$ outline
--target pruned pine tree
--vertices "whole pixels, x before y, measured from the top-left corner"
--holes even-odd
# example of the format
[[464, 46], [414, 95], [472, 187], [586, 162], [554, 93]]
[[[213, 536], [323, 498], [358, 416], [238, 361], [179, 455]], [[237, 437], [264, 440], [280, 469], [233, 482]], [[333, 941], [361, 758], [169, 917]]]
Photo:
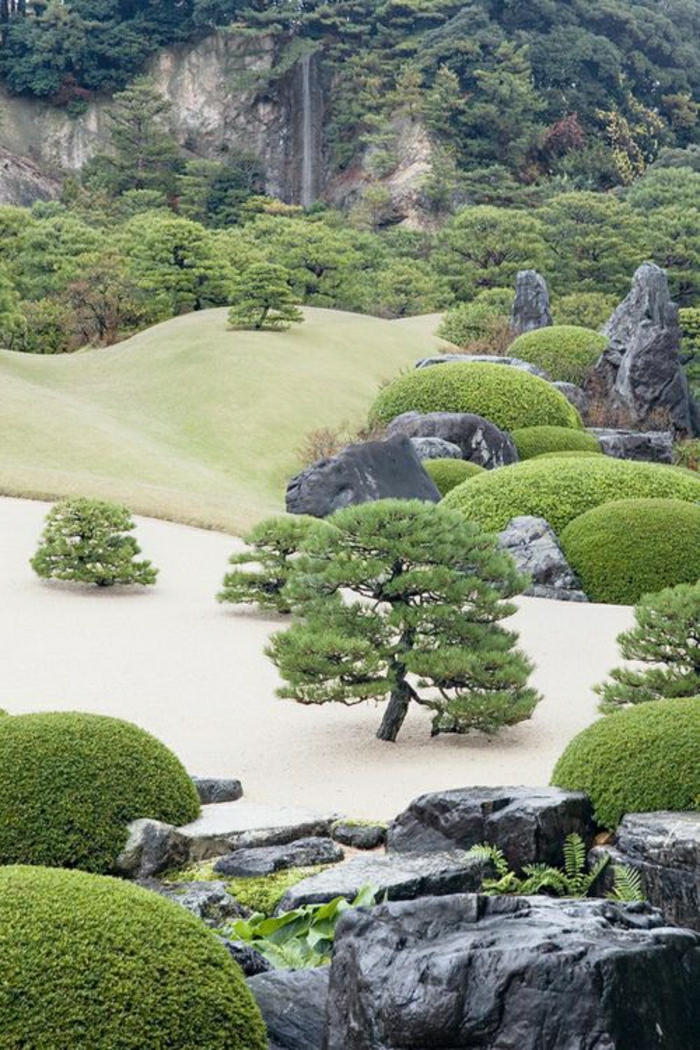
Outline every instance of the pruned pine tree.
[[644, 667], [620, 667], [613, 670], [608, 681], [597, 686], [595, 690], [601, 698], [600, 709], [607, 714], [630, 705], [665, 699], [700, 696], [700, 581], [695, 584], [683, 584], [645, 597], [635, 609], [635, 627], [617, 637], [623, 659], [642, 663]]
[[307, 516], [288, 515], [271, 518], [259, 523], [244, 538], [248, 550], [231, 555], [229, 563], [233, 568], [225, 575], [222, 588], [217, 597], [217, 601], [238, 604], [255, 604], [264, 609], [269, 609], [286, 614], [292, 610], [286, 591], [286, 586], [294, 570], [295, 557], [311, 528], [318, 524], [318, 520]]
[[287, 592], [294, 609], [292, 627], [273, 636], [267, 652], [278, 667], [285, 683], [278, 694], [308, 705], [338, 702], [350, 706], [369, 700], [389, 700], [377, 738], [395, 742], [412, 701], [433, 713], [433, 733], [479, 730], [489, 733], [529, 718], [540, 697], [528, 684], [531, 662], [515, 647], [517, 636], [499, 623], [515, 609], [506, 599], [522, 590], [524, 582], [508, 556], [497, 550], [494, 539], [446, 508], [416, 501], [387, 500], [343, 509], [310, 532]]
[[228, 320], [232, 327], [259, 330], [265, 329], [278, 330], [286, 330], [294, 323], [301, 323], [304, 319], [303, 314], [294, 303], [294, 298], [290, 282], [290, 273], [285, 267], [267, 263], [255, 263], [243, 271], [234, 283]]

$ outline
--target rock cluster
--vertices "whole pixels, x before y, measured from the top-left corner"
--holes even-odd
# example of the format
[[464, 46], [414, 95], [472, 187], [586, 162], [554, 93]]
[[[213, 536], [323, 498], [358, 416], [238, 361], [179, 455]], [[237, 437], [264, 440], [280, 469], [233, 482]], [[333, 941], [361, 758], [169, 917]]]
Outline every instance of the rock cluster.
[[580, 581], [567, 562], [554, 532], [544, 519], [530, 516], [523, 516], [512, 519], [507, 528], [498, 535], [498, 546], [512, 556], [518, 569], [530, 577], [531, 581], [524, 593], [531, 596], [562, 600], [586, 602], [588, 598], [582, 590]]
[[404, 413], [392, 420], [387, 429], [387, 434], [390, 438], [401, 436], [412, 438], [422, 437], [439, 438], [459, 447], [463, 459], [488, 469], [508, 465], [518, 461], [518, 454], [511, 436], [484, 418], [470, 413], [449, 413], [445, 412], [421, 413], [412, 411]]
[[446, 363], [482, 363], [512, 367], [544, 379], [549, 380], [548, 374], [538, 366], [515, 357], [492, 355], [452, 354], [445, 354], [422, 359], [417, 362], [415, 368], [420, 369]]
[[598, 438], [603, 453], [614, 458], [671, 464], [673, 460], [673, 434], [669, 431], [652, 431], [640, 432], [616, 429], [592, 428], [591, 432]]

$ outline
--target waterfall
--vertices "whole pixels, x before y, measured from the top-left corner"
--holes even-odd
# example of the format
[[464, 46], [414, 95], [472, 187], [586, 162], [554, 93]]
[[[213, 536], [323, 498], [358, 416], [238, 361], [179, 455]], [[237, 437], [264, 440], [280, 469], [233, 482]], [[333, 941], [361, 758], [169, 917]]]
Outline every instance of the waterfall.
[[312, 88], [312, 54], [305, 54], [301, 60], [302, 102], [301, 169], [300, 202], [304, 208], [308, 208], [313, 204], [316, 198], [316, 144], [314, 132], [314, 102]]

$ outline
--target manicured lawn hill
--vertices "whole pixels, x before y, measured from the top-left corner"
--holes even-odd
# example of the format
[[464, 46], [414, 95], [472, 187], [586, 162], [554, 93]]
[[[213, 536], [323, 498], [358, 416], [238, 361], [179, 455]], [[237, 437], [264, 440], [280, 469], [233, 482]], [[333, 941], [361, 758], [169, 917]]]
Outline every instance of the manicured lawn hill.
[[310, 429], [363, 421], [381, 383], [446, 344], [434, 336], [439, 319], [432, 315], [403, 322], [319, 309], [306, 309], [307, 323], [285, 333], [234, 332], [227, 327], [225, 308], [183, 316], [154, 327], [116, 346], [60, 356], [38, 356], [0, 351], [0, 494], [47, 498], [83, 493], [122, 501], [137, 513], [237, 531], [284, 507], [285, 482], [299, 467], [298, 449]]

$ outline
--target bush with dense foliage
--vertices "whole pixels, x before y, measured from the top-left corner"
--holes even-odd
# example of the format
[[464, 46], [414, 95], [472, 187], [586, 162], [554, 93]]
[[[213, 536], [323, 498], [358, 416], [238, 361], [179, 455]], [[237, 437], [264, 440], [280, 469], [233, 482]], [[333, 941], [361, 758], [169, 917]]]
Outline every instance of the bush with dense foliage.
[[635, 607], [635, 626], [617, 638], [624, 660], [635, 661], [636, 667], [624, 666], [613, 669], [608, 680], [595, 688], [601, 699], [600, 709], [607, 713], [629, 705], [681, 697], [700, 696], [700, 581], [693, 584], [682, 584], [647, 596]]
[[601, 454], [600, 444], [598, 440], [593, 434], [576, 431], [570, 428], [549, 426], [533, 426], [512, 431], [512, 437], [521, 460], [527, 460], [547, 453], [564, 451], [596, 453]]
[[465, 460], [451, 459], [423, 460], [423, 466], [434, 482], [441, 495], [444, 496], [455, 487], [468, 479], [484, 472], [484, 468], [479, 465]]
[[490, 531], [501, 531], [514, 517], [528, 515], [545, 518], [558, 535], [574, 519], [597, 506], [620, 500], [652, 498], [683, 500], [692, 503], [700, 501], [700, 476], [696, 479], [691, 472], [659, 464], [619, 460], [610, 457], [594, 455], [590, 457], [538, 458], [494, 471], [488, 471], [453, 490], [445, 499], [446, 505], [459, 511], [469, 520]]
[[217, 601], [238, 604], [256, 604], [263, 609], [271, 609], [280, 613], [289, 613], [291, 608], [283, 590], [293, 571], [293, 559], [311, 528], [317, 523], [317, 519], [301, 515], [277, 516], [259, 523], [243, 538], [249, 549], [232, 555], [229, 562], [234, 568], [225, 575], [222, 589], [217, 595]]
[[589, 450], [561, 450], [551, 452], [541, 453], [532, 458], [540, 460], [555, 459], [565, 459], [574, 458], [576, 459], [597, 457], [602, 454], [600, 450], [595, 451]]
[[489, 336], [501, 322], [508, 322], [513, 298], [513, 290], [492, 288], [468, 303], [459, 303], [447, 312], [438, 331], [439, 336], [460, 347], [466, 347]]
[[31, 714], [0, 718], [0, 864], [29, 864], [82, 869], [93, 872], [110, 873], [127, 838], [127, 825], [137, 818], [151, 818], [175, 825], [187, 824], [198, 816], [201, 807], [194, 785], [177, 757], [164, 744], [131, 723], [109, 717], [72, 712]]
[[578, 734], [570, 743], [557, 763], [551, 781], [553, 785], [569, 790], [586, 792], [593, 802], [595, 818], [603, 827], [614, 829], [626, 813], [662, 810], [687, 811], [700, 809], [700, 697], [667, 700], [662, 703], [645, 703], [601, 719]]
[[39, 577], [94, 584], [103, 587], [119, 584], [134, 584], [149, 585], [155, 583], [158, 570], [148, 560], [136, 561], [140, 548], [135, 539], [127, 534], [136, 528], [128, 510], [119, 505], [103, 501], [83, 498], [61, 500], [49, 511], [38, 549], [30, 564]]
[[579, 292], [570, 293], [557, 298], [554, 304], [554, 315], [556, 324], [560, 326], [575, 326], [598, 331], [609, 320], [619, 301], [617, 296], [598, 291], [590, 292]]
[[571, 522], [562, 532], [560, 538], [562, 548], [572, 568], [580, 577], [584, 591], [592, 601], [614, 604], [633, 605], [644, 596], [682, 583], [695, 583], [700, 577], [700, 505], [680, 500], [647, 498], [616, 501], [593, 508]]
[[380, 391], [371, 410], [371, 420], [386, 425], [395, 417], [407, 411], [473, 413], [486, 418], [502, 429], [510, 430], [531, 426], [548, 425], [582, 429], [581, 419], [576, 409], [559, 391], [546, 381], [517, 369], [495, 364], [466, 361], [436, 365], [401, 375]]
[[3, 937], [0, 958], [0, 1042], [5, 1048], [132, 1050], [161, 1047], [176, 1050], [266, 1050], [268, 1043], [264, 1023], [240, 970], [214, 935], [193, 915], [155, 893], [126, 882], [80, 872], [18, 866], [0, 867], [0, 928]]
[[521, 335], [511, 344], [509, 352], [512, 356], [536, 365], [545, 371], [552, 380], [581, 384], [590, 368], [594, 365], [607, 345], [608, 339], [594, 330], [571, 325], [556, 325], [538, 329]]

